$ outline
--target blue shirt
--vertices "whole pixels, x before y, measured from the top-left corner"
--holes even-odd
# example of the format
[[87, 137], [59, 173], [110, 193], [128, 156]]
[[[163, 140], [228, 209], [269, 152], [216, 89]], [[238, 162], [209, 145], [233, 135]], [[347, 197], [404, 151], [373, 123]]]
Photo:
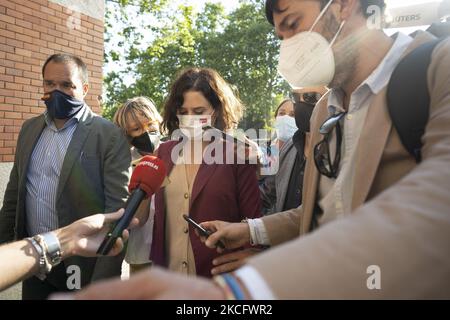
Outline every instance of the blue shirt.
[[59, 228], [58, 217], [56, 210], [56, 198], [61, 170], [68, 147], [81, 117], [87, 109], [85, 105], [76, 115], [67, 121], [61, 129], [57, 129], [53, 121], [46, 112], [44, 115], [46, 126], [42, 132], [33, 150], [28, 168], [26, 180], [26, 224], [28, 235], [31, 236], [53, 230]]

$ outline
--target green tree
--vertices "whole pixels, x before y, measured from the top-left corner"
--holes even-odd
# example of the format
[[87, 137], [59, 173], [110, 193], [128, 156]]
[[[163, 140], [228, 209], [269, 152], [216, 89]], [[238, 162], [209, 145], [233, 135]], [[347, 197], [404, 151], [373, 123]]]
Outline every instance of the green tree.
[[229, 22], [223, 32], [219, 33], [205, 45], [203, 57], [205, 65], [217, 69], [227, 80], [238, 88], [241, 98], [246, 106], [245, 118], [242, 123], [242, 128], [262, 128], [268, 124], [277, 95], [287, 93], [288, 89], [277, 73], [278, 44], [271, 25], [266, 21], [263, 7], [264, 1], [256, 1], [242, 4], [236, 11], [232, 12], [228, 18]]
[[[121, 34], [128, 46], [126, 58], [128, 68], [123, 72], [110, 72], [105, 78], [105, 86], [107, 98], [103, 116], [111, 118], [118, 105], [128, 98], [138, 95], [150, 96], [160, 109], [168, 92], [170, 84], [181, 69], [193, 66], [214, 68], [237, 89], [246, 107], [245, 115], [241, 124], [241, 128], [261, 128], [269, 125], [273, 109], [280, 97], [288, 93], [288, 87], [276, 73], [278, 45], [272, 28], [265, 19], [263, 6], [265, 1], [253, 0], [243, 1], [237, 9], [229, 15], [225, 14], [223, 5], [208, 3], [200, 14], [194, 12], [192, 6], [180, 5], [175, 12], [171, 11], [164, 12], [164, 6], [160, 6], [153, 15], [165, 21], [161, 26], [148, 28], [152, 33], [154, 39], [146, 49], [137, 49], [142, 36], [138, 34], [137, 29], [131, 26]], [[124, 73], [132, 73], [136, 81], [131, 86], [124, 83]], [[116, 51], [106, 52], [107, 59], [118, 59]], [[122, 6], [120, 11], [127, 7]]]

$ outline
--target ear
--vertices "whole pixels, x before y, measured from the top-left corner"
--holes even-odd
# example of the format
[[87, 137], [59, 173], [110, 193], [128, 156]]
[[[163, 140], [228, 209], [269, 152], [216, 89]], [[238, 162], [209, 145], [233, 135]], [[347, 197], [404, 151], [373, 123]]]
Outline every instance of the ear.
[[341, 20], [346, 20], [346, 21], [350, 19], [352, 15], [361, 10], [360, 4], [360, 0], [336, 0], [335, 3], [340, 5], [339, 13], [340, 15]]
[[87, 94], [89, 90], [89, 85], [88, 83], [84, 83], [83, 86], [83, 98], [86, 97]]

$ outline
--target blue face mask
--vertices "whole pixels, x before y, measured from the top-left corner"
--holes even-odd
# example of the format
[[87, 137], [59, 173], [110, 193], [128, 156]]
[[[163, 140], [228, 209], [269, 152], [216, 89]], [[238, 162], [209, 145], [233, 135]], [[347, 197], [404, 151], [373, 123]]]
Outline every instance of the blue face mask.
[[47, 108], [48, 115], [53, 119], [67, 119], [71, 118], [80, 111], [84, 104], [84, 101], [77, 100], [77, 99], [58, 90], [55, 90], [50, 93], [50, 97], [48, 100], [44, 100]]

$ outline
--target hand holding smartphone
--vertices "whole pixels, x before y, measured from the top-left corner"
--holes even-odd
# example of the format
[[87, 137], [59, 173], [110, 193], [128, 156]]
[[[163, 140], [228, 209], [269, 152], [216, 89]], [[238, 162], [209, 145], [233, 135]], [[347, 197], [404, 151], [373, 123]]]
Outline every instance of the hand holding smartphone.
[[[202, 237], [208, 238], [212, 233], [212, 232], [204, 228], [189, 217], [188, 216], [184, 214], [183, 217], [186, 221], [194, 227], [199, 232]], [[225, 248], [224, 244], [220, 241], [218, 241], [216, 245], [222, 249], [226, 249]]]

